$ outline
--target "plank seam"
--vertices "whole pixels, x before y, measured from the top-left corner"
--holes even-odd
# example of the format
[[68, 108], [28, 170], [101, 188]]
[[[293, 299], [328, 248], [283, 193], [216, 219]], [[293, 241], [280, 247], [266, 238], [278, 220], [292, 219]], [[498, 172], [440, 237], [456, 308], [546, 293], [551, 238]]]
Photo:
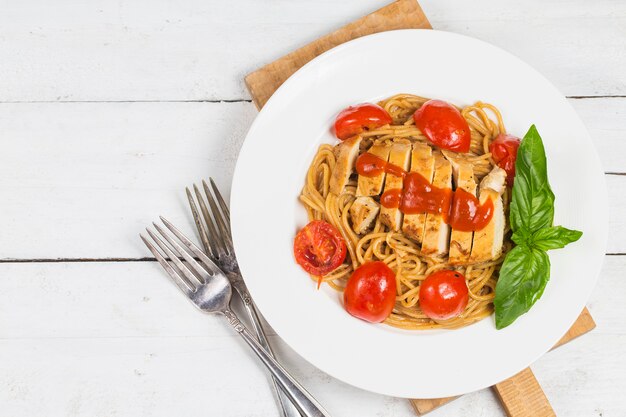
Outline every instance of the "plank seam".
[[[156, 259], [152, 257], [144, 257], [140, 258], [27, 258], [23, 259], [19, 258], [12, 258], [0, 259], [0, 264], [7, 263], [5, 264], [14, 263], [78, 263], [82, 262], [87, 263], [93, 263], [136, 262], [156, 262]], [[604, 256], [626, 256], [626, 252], [607, 252]]]
[[[187, 100], [181, 99], [159, 99], [137, 100], [16, 100], [0, 101], [0, 104], [48, 104], [59, 103], [63, 104], [82, 103], [252, 103], [252, 99], [236, 98], [230, 99], [191, 99]], [[626, 95], [572, 95], [570, 96], [564, 96], [568, 99], [574, 99], [578, 100], [589, 99], [622, 99], [626, 98]]]
[[82, 262], [86, 263], [95, 262], [99, 262], [103, 263], [110, 262], [156, 262], [156, 259], [152, 257], [144, 257], [140, 258], [34, 258], [20, 259], [14, 258], [4, 259], [0, 259], [0, 264], [3, 263], [73, 263]]
[[594, 99], [615, 98], [626, 98], [626, 95], [576, 95], [572, 96], [566, 96], [566, 98], [571, 99]]
[[98, 103], [109, 103], [113, 104], [120, 103], [252, 103], [252, 99], [199, 99], [195, 100], [44, 100], [22, 101], [18, 100], [14, 101], [0, 101], [0, 104], [70, 104], [85, 103], [89, 104]]

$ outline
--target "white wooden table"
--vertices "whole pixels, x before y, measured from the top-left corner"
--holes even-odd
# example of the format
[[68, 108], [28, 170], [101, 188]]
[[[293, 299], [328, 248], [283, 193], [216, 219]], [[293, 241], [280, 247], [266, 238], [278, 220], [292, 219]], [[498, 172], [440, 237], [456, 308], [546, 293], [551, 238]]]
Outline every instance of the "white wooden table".
[[[264, 371], [222, 321], [198, 313], [170, 284], [136, 235], [160, 213], [192, 231], [182, 189], [188, 184], [211, 175], [228, 192], [238, 151], [256, 112], [242, 83], [243, 75], [305, 43], [385, 4], [386, 0], [302, 0], [294, 1], [137, 0], [64, 2], [4, 0], [0, 8], [0, 416], [277, 416]], [[435, 28], [467, 34], [505, 48], [535, 66], [563, 91], [588, 127], [603, 161], [610, 194], [610, 235], [603, 274], [588, 305], [599, 326], [593, 332], [543, 357], [532, 367], [559, 416], [623, 416], [626, 411], [626, 277], [626, 3], [620, 0], [524, 1], [479, 1], [425, 0], [421, 3]], [[271, 339], [287, 366], [335, 416], [413, 416], [408, 401], [368, 393], [343, 384], [308, 365], [273, 335]], [[490, 390], [469, 394], [432, 414], [436, 416], [500, 416], [504, 414]]]

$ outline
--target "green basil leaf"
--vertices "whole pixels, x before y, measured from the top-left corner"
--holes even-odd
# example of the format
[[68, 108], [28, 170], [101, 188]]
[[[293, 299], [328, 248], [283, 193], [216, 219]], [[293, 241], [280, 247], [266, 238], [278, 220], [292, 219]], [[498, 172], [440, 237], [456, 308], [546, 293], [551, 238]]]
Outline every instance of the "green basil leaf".
[[512, 234], [511, 239], [516, 245], [530, 245], [530, 244], [532, 240], [532, 234], [526, 230], [524, 229], [520, 229], [518, 230]]
[[552, 226], [554, 215], [554, 195], [548, 182], [546, 157], [542, 139], [533, 124], [522, 140], [518, 150], [516, 162], [516, 171], [512, 193], [512, 199], [510, 207], [510, 221], [513, 232], [521, 232], [516, 236], [520, 241], [515, 243], [522, 244], [533, 233], [543, 228]]
[[577, 230], [571, 230], [561, 226], [555, 226], [547, 228], [541, 229], [534, 233], [532, 237], [532, 247], [545, 251], [553, 249], [559, 249], [564, 247], [568, 244], [579, 240], [582, 235], [582, 232]]
[[518, 245], [507, 254], [500, 270], [494, 298], [496, 328], [501, 329], [511, 324], [521, 315], [527, 312], [542, 295], [550, 276], [550, 261], [546, 251], [559, 248], [577, 240], [582, 236], [582, 232], [565, 228], [560, 226], [553, 227], [554, 211], [554, 195], [549, 184], [545, 151], [541, 137], [533, 124], [522, 140], [518, 152], [516, 162], [516, 171], [511, 201], [509, 219], [513, 233], [511, 238]]
[[541, 296], [549, 279], [550, 273], [550, 261], [546, 252], [523, 245], [514, 247], [507, 255], [501, 268], [495, 291], [495, 297], [494, 301], [495, 311], [496, 328], [501, 329], [511, 324], [520, 316], [528, 311]]

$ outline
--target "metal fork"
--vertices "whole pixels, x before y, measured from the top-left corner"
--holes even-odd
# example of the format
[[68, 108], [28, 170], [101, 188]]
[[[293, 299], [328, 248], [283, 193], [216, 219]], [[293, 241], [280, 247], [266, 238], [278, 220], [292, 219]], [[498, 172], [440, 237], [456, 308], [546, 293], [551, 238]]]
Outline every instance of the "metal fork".
[[[230, 227], [230, 213], [227, 205], [213, 179], [209, 178], [213, 194], [205, 181], [201, 181], [205, 196], [204, 198], [198, 186], [194, 183], [193, 188], [200, 209], [199, 211], [191, 191], [186, 187], [186, 192], [193, 217], [202, 243], [206, 252], [214, 263], [225, 272], [231, 283], [241, 298], [251, 321], [254, 332], [261, 345], [270, 355], [274, 356], [253, 301], [250, 296], [242, 276], [235, 256]], [[277, 382], [273, 380], [274, 389], [284, 417], [301, 417], [294, 407], [277, 387]]]
[[[164, 224], [171, 233], [169, 233], [156, 223], [152, 223], [158, 234], [147, 228], [147, 232], [156, 245], [152, 244], [145, 236], [139, 235], [143, 241], [174, 282], [196, 307], [206, 313], [219, 313], [226, 317], [234, 330], [238, 332], [257, 355], [272, 374], [276, 381], [304, 417], [330, 417], [324, 409], [260, 344], [242, 323], [230, 307], [232, 288], [230, 281], [220, 269], [208, 258], [206, 254], [185, 236], [167, 220], [161, 217]], [[156, 247], [160, 248], [161, 252]]]

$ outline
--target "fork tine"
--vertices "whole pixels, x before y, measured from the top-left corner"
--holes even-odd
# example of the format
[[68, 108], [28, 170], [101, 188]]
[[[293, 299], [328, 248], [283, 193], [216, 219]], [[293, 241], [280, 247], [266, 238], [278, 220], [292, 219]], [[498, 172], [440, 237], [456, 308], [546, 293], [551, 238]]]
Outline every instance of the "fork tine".
[[228, 228], [230, 234], [230, 211], [212, 177], [209, 178], [211, 185], [212, 189], [221, 208], [222, 212], [224, 215], [226, 219], [226, 224]]
[[146, 229], [148, 233], [159, 247], [168, 257], [170, 261], [174, 263], [178, 270], [182, 273], [189, 284], [193, 287], [195, 293], [196, 285], [193, 283], [202, 284], [202, 283], [176, 255], [168, 246], [165, 242], [150, 230]]
[[232, 241], [230, 237], [230, 233], [224, 221], [223, 215], [218, 208], [216, 203], [208, 187], [207, 183], [203, 180], [202, 182], [206, 196], [208, 200], [214, 218], [220, 231], [220, 240], [224, 242], [227, 252], [232, 252]]
[[199, 248], [176, 228], [174, 225], [162, 216], [160, 218], [167, 228], [194, 254], [205, 266], [208, 269], [209, 273], [213, 274], [217, 271], [220, 271], [219, 267]]
[[217, 231], [209, 213], [209, 211], [205, 203], [205, 201], [201, 193], [196, 184], [193, 185], [194, 190], [208, 229], [208, 237], [213, 249], [214, 249], [214, 254], [218, 255], [218, 256], [225, 253], [226, 249], [222, 240], [218, 238]]
[[[211, 245], [208, 238], [206, 227], [204, 226], [191, 192], [187, 186], [186, 189], [186, 193], [192, 214], [195, 224], [200, 236], [201, 241], [205, 250], [210, 256], [215, 257], [215, 254]], [[163, 217], [160, 218], [163, 220]]]
[[173, 240], [170, 235], [157, 224], [153, 222], [154, 227], [177, 252], [186, 260], [188, 265], [202, 278], [201, 282], [206, 284], [212, 275], [213, 274], [206, 270], [189, 254], [190, 253]]
[[172, 279], [175, 284], [180, 288], [183, 293], [189, 296], [195, 291], [195, 287], [191, 286], [186, 280], [181, 277], [154, 246], [141, 234], [139, 235], [145, 244], [168, 274]]

